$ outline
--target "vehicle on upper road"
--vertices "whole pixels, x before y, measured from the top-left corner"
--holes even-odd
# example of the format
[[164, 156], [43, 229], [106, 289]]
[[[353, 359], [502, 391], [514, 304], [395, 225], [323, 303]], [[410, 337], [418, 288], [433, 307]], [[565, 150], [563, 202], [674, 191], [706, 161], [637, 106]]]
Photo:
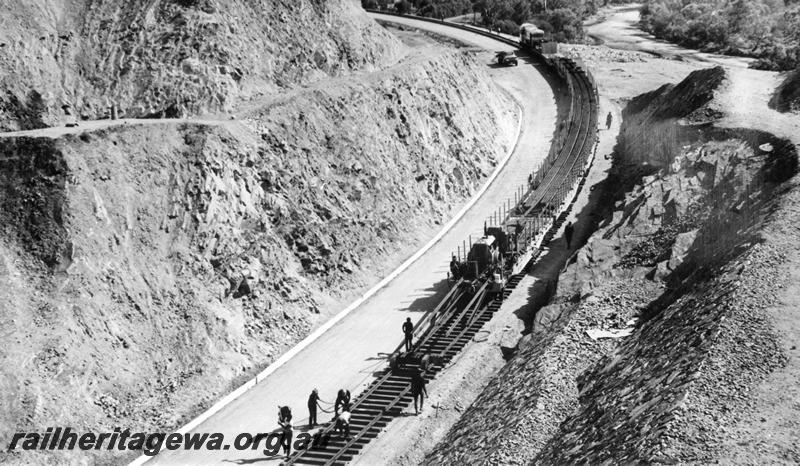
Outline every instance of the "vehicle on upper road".
[[518, 59], [514, 51], [501, 51], [496, 53], [496, 60], [499, 66], [518, 66]]

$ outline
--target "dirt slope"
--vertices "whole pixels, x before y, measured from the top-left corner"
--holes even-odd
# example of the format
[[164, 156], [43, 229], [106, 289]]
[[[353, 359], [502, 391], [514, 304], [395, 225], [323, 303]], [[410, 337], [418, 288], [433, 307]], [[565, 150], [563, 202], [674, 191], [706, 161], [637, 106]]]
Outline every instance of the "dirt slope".
[[[533, 336], [495, 378], [425, 462], [431, 464], [463, 462], [486, 464], [523, 464], [709, 462], [733, 457], [754, 460], [761, 454], [773, 461], [797, 461], [796, 403], [782, 396], [780, 408], [768, 410], [753, 393], [771, 393], [761, 386], [769, 379], [796, 380], [795, 326], [776, 323], [775, 310], [786, 287], [797, 233], [797, 211], [792, 204], [797, 195], [797, 149], [791, 142], [758, 130], [715, 128], [713, 123], [724, 118], [714, 100], [728, 78], [721, 68], [693, 72], [682, 84], [664, 87], [633, 100], [626, 109], [612, 173], [605, 185], [607, 211], [597, 230], [559, 278], [557, 294], [552, 303], [538, 311]], [[776, 442], [770, 442], [756, 426], [768, 411]], [[629, 337], [607, 338], [589, 335], [597, 331], [632, 332]], [[729, 451], [739, 437], [742, 443], [735, 454]]]
[[[0, 411], [0, 438], [9, 438], [12, 432], [65, 424], [81, 430], [98, 430], [110, 425], [151, 431], [172, 429], [265, 366], [343, 304], [422, 245], [442, 221], [469, 196], [513, 144], [517, 127], [517, 106], [493, 85], [470, 52], [434, 49], [382, 70], [297, 90], [249, 112], [241, 122], [133, 124], [53, 138], [6, 137], [0, 143], [0, 322], [6, 336], [0, 352], [0, 386], [4, 395]], [[77, 461], [77, 457], [1, 452], [0, 461], [31, 464], [46, 461]], [[105, 464], [118, 452], [98, 452], [94, 459]]]
[[330, 76], [392, 63], [400, 52], [399, 42], [369, 19], [354, 0], [317, 1], [313, 0], [252, 0], [235, 2], [214, 0], [57, 1], [37, 0], [25, 2], [0, 0], [0, 130], [29, 129], [59, 123], [63, 116], [62, 105], [70, 105], [72, 114], [90, 119], [103, 118], [112, 103], [127, 117], [192, 115], [212, 111], [228, 111], [241, 102]]

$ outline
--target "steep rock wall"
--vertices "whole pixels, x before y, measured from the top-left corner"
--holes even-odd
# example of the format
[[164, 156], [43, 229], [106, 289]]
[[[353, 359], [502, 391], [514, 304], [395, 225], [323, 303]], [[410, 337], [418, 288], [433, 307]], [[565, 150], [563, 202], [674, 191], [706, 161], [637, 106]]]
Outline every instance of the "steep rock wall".
[[[0, 437], [46, 425], [68, 425], [89, 430], [112, 424], [150, 431], [174, 428], [265, 366], [353, 297], [415, 251], [480, 184], [515, 142], [518, 115], [515, 104], [495, 87], [469, 53], [452, 52], [375, 74], [367, 83], [343, 81], [278, 100], [242, 122], [127, 125], [55, 139], [8, 138], [0, 140], [0, 323], [9, 336], [0, 350], [3, 402], [0, 408]], [[3, 452], [0, 460], [46, 461], [27, 451], [22, 458]], [[114, 461], [109, 452], [97, 452], [99, 462]]]
[[184, 116], [208, 112], [229, 111], [242, 102], [326, 77], [344, 74], [353, 70], [372, 69], [395, 61], [400, 52], [399, 42], [369, 19], [354, 0], [283, 0], [277, 1], [255, 0], [229, 1], [207, 0], [141, 0], [120, 2], [107, 0], [29, 1], [3, 0], [0, 7], [0, 130], [30, 129], [61, 123], [65, 104], [77, 118], [99, 119], [108, 115], [110, 105], [117, 105], [121, 116], [134, 117]]

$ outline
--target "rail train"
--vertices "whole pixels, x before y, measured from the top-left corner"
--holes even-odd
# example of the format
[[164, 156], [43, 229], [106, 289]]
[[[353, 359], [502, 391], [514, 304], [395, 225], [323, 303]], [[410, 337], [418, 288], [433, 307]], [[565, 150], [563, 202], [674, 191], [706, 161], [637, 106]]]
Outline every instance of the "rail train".
[[520, 47], [524, 50], [541, 54], [554, 54], [558, 52], [557, 43], [548, 40], [544, 31], [531, 23], [525, 23], [520, 26], [520, 40], [519, 38]]
[[520, 26], [520, 47], [526, 49], [542, 52], [542, 46], [545, 40], [545, 32], [531, 23], [525, 23]]

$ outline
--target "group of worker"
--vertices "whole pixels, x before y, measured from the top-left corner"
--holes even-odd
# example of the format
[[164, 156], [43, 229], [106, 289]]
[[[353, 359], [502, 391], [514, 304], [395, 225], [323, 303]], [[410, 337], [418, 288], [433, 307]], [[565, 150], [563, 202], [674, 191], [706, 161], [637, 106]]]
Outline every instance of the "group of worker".
[[[344, 438], [349, 438], [350, 434], [351, 409], [350, 394], [349, 390], [339, 389], [334, 407], [334, 416], [332, 420], [335, 424], [334, 431], [338, 433]], [[291, 408], [282, 405], [279, 409], [279, 417], [278, 422], [283, 434], [281, 444], [287, 459], [290, 457], [293, 432]], [[421, 371], [416, 371], [411, 375], [410, 388], [414, 403], [415, 414], [422, 410], [425, 396], [427, 396], [426, 381]], [[326, 403], [319, 398], [318, 389], [314, 388], [308, 398], [309, 422], [309, 429], [317, 426], [317, 409], [325, 410], [318, 403]]]
[[[351, 395], [349, 390], [345, 389], [339, 389], [336, 400], [334, 404], [334, 416], [332, 420], [335, 422], [335, 431], [340, 433], [345, 438], [349, 437], [349, 433], [351, 402]], [[288, 459], [291, 453], [291, 445], [293, 437], [292, 415], [291, 410], [288, 406], [279, 406], [278, 423], [283, 435], [282, 436], [281, 443], [284, 453]], [[320, 399], [318, 388], [314, 388], [310, 394], [307, 401], [307, 405], [309, 413], [308, 428], [310, 429], [318, 425], [317, 418], [317, 410], [319, 409], [325, 412], [331, 412], [325, 410], [319, 403], [328, 403]]]
[[[349, 390], [343, 388], [338, 391], [334, 406], [334, 415], [331, 421], [335, 422], [334, 431], [338, 433], [344, 438], [348, 438], [350, 434], [351, 406], [351, 395]], [[426, 381], [423, 375], [429, 365], [429, 359], [424, 357], [420, 368], [412, 373], [410, 384], [410, 389], [414, 403], [415, 414], [419, 414], [419, 411], [423, 409], [424, 397], [427, 396]], [[291, 409], [287, 406], [281, 406], [279, 410], [279, 416], [278, 423], [283, 433], [281, 445], [288, 460], [291, 453], [291, 445], [293, 434]], [[319, 403], [330, 404], [320, 398], [318, 389], [314, 388], [307, 398], [307, 406], [309, 414], [308, 421], [308, 428], [310, 429], [318, 425], [317, 411], [330, 412], [325, 410]], [[413, 342], [414, 325], [408, 317], [402, 326], [406, 351], [411, 351]]]

